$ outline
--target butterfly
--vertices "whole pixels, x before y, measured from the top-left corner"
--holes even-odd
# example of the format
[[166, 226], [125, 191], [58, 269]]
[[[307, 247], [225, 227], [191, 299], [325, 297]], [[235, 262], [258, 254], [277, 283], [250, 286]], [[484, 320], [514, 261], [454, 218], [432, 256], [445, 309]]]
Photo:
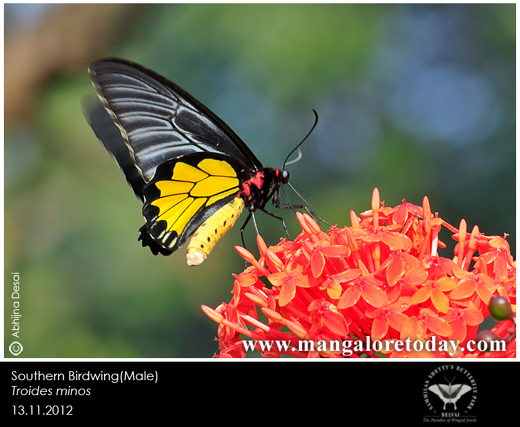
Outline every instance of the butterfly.
[[449, 381], [448, 384], [436, 384], [429, 387], [429, 390], [436, 394], [444, 403], [443, 410], [447, 409], [446, 408], [446, 404], [450, 403], [454, 405], [455, 411], [457, 408], [456, 403], [460, 398], [461, 396], [465, 394], [471, 390], [471, 386], [464, 384], [452, 384]]
[[310, 208], [281, 203], [279, 192], [287, 184], [295, 191], [289, 183], [290, 175], [285, 166], [290, 155], [295, 152], [307, 137], [289, 154], [282, 169], [264, 167], [249, 148], [230, 127], [200, 102], [177, 85], [157, 73], [130, 61], [116, 58], [101, 58], [90, 64], [89, 72], [100, 101], [86, 113], [87, 120], [98, 138], [115, 158], [136, 195], [142, 200], [145, 223], [140, 229], [139, 239], [144, 247], [149, 247], [153, 254], [168, 255], [187, 244], [186, 260], [189, 266], [200, 265], [207, 257], [221, 237], [233, 226], [244, 209], [250, 211], [240, 233], [252, 218], [256, 228], [255, 211], [260, 210], [280, 220], [288, 233], [283, 219], [267, 211], [264, 206], [271, 198], [276, 208]]

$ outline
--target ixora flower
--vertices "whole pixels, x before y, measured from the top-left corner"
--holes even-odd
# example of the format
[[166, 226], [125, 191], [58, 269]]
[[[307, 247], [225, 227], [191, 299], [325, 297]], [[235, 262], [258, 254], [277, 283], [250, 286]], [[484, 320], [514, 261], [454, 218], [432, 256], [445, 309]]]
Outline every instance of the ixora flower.
[[[371, 209], [358, 216], [351, 211], [351, 227], [332, 227], [326, 234], [308, 214], [296, 214], [303, 231], [293, 242], [283, 239], [275, 246], [268, 247], [258, 235], [259, 261], [243, 247], [235, 247], [239, 254], [251, 265], [235, 277], [232, 300], [213, 309], [202, 305], [205, 313], [218, 324], [219, 357], [243, 357], [254, 348], [264, 357], [280, 357], [284, 355], [301, 358], [424, 357], [516, 358], [516, 261], [512, 258], [506, 237], [483, 235], [476, 225], [469, 234], [465, 220], [461, 220], [458, 230], [431, 212], [428, 198], [424, 198], [422, 207], [405, 202], [393, 208], [380, 203], [379, 190], [373, 192]], [[442, 227], [446, 228], [457, 242], [453, 257], [441, 256], [438, 251], [447, 247], [438, 238]], [[484, 319], [491, 314], [498, 323], [489, 331], [478, 331]]]

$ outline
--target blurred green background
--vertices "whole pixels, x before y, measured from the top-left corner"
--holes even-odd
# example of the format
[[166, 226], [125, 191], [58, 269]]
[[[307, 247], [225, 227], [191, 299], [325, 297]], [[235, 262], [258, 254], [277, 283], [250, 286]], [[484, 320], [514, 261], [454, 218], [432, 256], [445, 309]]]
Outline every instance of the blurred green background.
[[[20, 272], [20, 343], [25, 347], [20, 357], [46, 358], [211, 357], [219, 348], [214, 340], [218, 327], [201, 312], [201, 303], [214, 307], [230, 300], [234, 274], [245, 266], [233, 247], [240, 243], [240, 220], [201, 267], [188, 268], [183, 250], [169, 257], [155, 257], [137, 242], [138, 229], [142, 224], [141, 207], [113, 159], [104, 150], [82, 117], [80, 102], [94, 93], [87, 72], [89, 61], [102, 56], [118, 56], [138, 62], [177, 83], [214, 111], [238, 133], [266, 166], [280, 167], [286, 156], [314, 124], [313, 108], [319, 113], [319, 125], [302, 147], [303, 159], [290, 167], [293, 185], [307, 198], [321, 216], [333, 224], [350, 225], [349, 210], [360, 212], [370, 208], [371, 191], [377, 186], [386, 205], [397, 205], [403, 200], [418, 204], [428, 195], [433, 211], [455, 226], [465, 217], [470, 231], [476, 223], [485, 234], [507, 234], [514, 253], [516, 241], [515, 208], [515, 46], [516, 33], [515, 4], [441, 5], [310, 4], [300, 5], [179, 4], [169, 5], [75, 4], [65, 5], [5, 4], [5, 142], [4, 146], [5, 356], [11, 341], [12, 271]], [[284, 233], [277, 221], [259, 213], [259, 229], [268, 243], [275, 244]], [[282, 212], [294, 238], [300, 229], [292, 213]], [[252, 250], [256, 248], [254, 228], [248, 227], [246, 245]], [[452, 246], [440, 255], [453, 257]]]

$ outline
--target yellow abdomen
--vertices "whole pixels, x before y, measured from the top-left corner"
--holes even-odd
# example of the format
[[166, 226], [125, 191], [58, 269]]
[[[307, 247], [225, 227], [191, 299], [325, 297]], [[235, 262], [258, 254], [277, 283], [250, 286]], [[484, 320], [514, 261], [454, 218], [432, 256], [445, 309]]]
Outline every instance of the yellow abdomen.
[[243, 199], [235, 197], [232, 201], [218, 210], [212, 215], [195, 231], [190, 240], [187, 247], [186, 259], [189, 266], [196, 266], [201, 264], [211, 252], [216, 244], [225, 233], [231, 229], [240, 215], [245, 205]]

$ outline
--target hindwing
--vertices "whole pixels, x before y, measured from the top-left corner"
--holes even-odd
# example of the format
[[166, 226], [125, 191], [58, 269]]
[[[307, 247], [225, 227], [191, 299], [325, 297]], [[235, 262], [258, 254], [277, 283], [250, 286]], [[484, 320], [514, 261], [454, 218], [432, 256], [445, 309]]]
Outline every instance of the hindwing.
[[204, 221], [237, 196], [245, 179], [250, 175], [250, 170], [244, 165], [230, 157], [213, 153], [195, 153], [168, 160], [161, 164], [152, 180], [145, 186], [144, 191], [145, 202], [143, 208], [147, 231], [158, 244], [169, 251], [174, 251], [183, 245], [190, 236]]

